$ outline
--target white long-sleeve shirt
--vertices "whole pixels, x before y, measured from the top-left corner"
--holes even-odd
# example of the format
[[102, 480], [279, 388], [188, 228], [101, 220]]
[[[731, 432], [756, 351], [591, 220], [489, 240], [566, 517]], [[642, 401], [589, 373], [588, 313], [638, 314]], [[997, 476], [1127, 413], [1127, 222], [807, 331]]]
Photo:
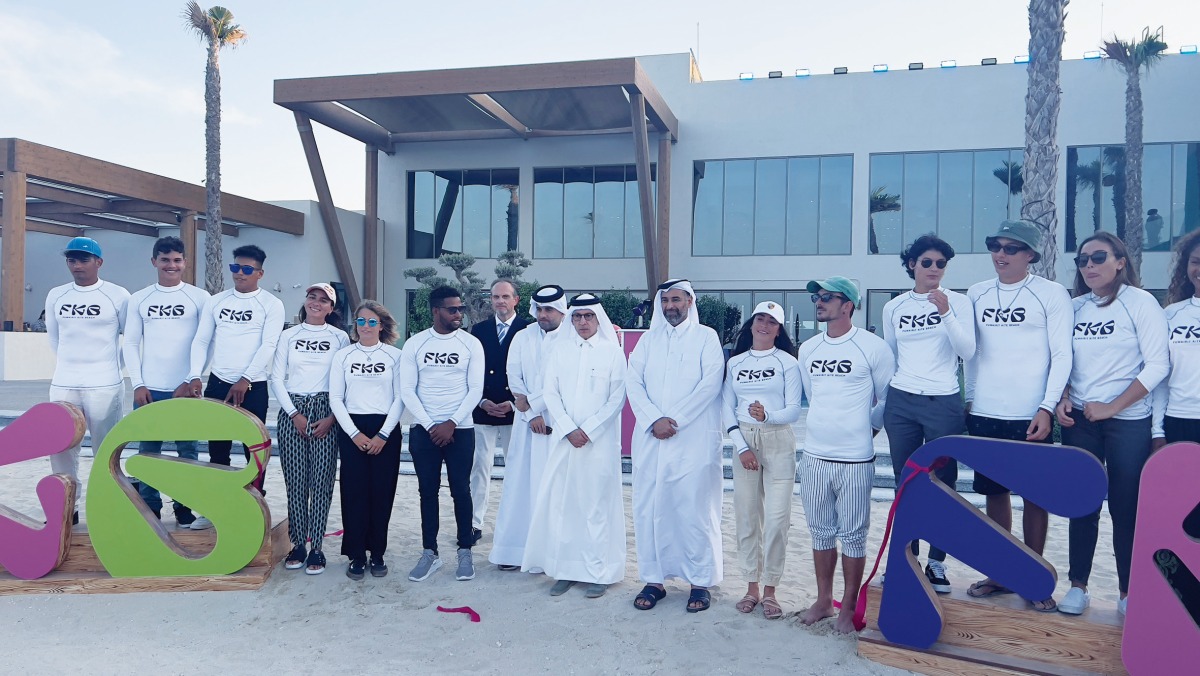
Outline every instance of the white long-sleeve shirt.
[[888, 386], [895, 372], [895, 359], [891, 350], [882, 339], [864, 330], [855, 327], [842, 336], [832, 339], [824, 332], [804, 342], [799, 349], [798, 357], [804, 390], [808, 393], [810, 407], [806, 422], [805, 453], [824, 460], [851, 462], [869, 461], [874, 455], [872, 430], [882, 428]]
[[454, 421], [458, 429], [473, 428], [472, 411], [482, 399], [485, 364], [485, 356], [481, 343], [468, 332], [460, 329], [447, 334], [441, 334], [430, 328], [409, 338], [403, 346], [401, 364], [402, 395], [405, 407], [412, 412], [418, 424], [427, 429], [436, 424], [450, 420]]
[[738, 422], [760, 424], [748, 412], [749, 406], [756, 401], [762, 404], [766, 413], [765, 424], [793, 424], [800, 418], [803, 387], [799, 364], [793, 356], [776, 348], [763, 351], [750, 350], [734, 356], [728, 361], [722, 395], [723, 399], [722, 417], [725, 428], [739, 453], [750, 448], [739, 428]]
[[124, 335], [123, 356], [133, 389], [144, 386], [153, 391], [173, 391], [180, 385], [188, 381], [191, 344], [196, 333], [203, 306], [210, 296], [207, 292], [186, 282], [169, 287], [153, 284], [137, 292], [131, 297]]
[[351, 344], [345, 331], [328, 324], [316, 325], [301, 323], [283, 332], [277, 345], [270, 382], [271, 392], [287, 415], [291, 416], [297, 411], [289, 394], [312, 394], [329, 391], [329, 381], [331, 366], [335, 353]]
[[282, 301], [261, 288], [245, 295], [232, 288], [212, 296], [205, 304], [191, 349], [189, 380], [200, 378], [208, 358], [210, 343], [212, 347], [211, 372], [226, 383], [235, 383], [244, 377], [251, 382], [266, 381], [270, 375], [277, 343], [283, 328], [285, 311]]
[[897, 369], [891, 384], [896, 389], [915, 394], [933, 396], [954, 394], [959, 391], [957, 368], [959, 358], [970, 359], [976, 351], [976, 340], [972, 303], [965, 295], [942, 288], [949, 302], [949, 311], [944, 317], [928, 299], [928, 293], [920, 294], [910, 291], [890, 300], [883, 308], [883, 337], [897, 358]]
[[50, 347], [56, 352], [57, 357], [52, 386], [68, 388], [86, 388], [111, 387], [122, 383], [120, 356], [120, 334], [124, 331], [130, 294], [122, 287], [100, 279], [96, 284], [85, 287], [71, 283], [53, 288], [46, 297], [45, 318]]
[[[1107, 403], [1117, 398], [1136, 378], [1150, 393], [1167, 377], [1170, 367], [1166, 316], [1155, 298], [1144, 290], [1126, 285], [1122, 287], [1114, 301], [1106, 307], [1098, 306], [1099, 300], [1091, 293], [1073, 299], [1075, 323], [1072, 331], [1073, 366], [1070, 378], [1070, 399], [1076, 407], [1088, 401]], [[1152, 414], [1151, 398], [1149, 394], [1113, 416], [1118, 419], [1142, 419]]]
[[1031, 420], [1041, 408], [1052, 414], [1061, 397], [1071, 372], [1072, 357], [1071, 334], [1074, 315], [1070, 297], [1063, 285], [1029, 274], [1024, 280], [1013, 284], [1002, 284], [995, 278], [973, 285], [966, 294], [973, 304], [977, 341], [975, 357], [965, 363], [965, 393], [972, 414], [1004, 420]]
[[1169, 352], [1171, 365], [1169, 376], [1154, 390], [1153, 437], [1164, 437], [1163, 422], [1164, 415], [1182, 419], [1200, 419], [1200, 300], [1194, 297], [1169, 305], [1165, 310], [1168, 327]]
[[400, 370], [401, 350], [381, 342], [368, 348], [356, 343], [339, 349], [332, 357], [329, 374], [329, 391], [330, 407], [341, 429], [351, 438], [360, 433], [350, 416], [372, 414], [387, 416], [379, 435], [386, 439], [399, 422], [403, 410], [400, 381]]

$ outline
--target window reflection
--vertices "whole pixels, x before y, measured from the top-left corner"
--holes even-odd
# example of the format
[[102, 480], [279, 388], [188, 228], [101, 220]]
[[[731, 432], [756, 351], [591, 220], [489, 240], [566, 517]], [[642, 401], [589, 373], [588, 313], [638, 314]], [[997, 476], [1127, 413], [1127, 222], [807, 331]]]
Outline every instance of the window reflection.
[[[534, 169], [534, 258], [604, 258], [641, 257], [643, 253], [641, 217], [636, 167], [632, 165], [607, 165], [598, 166]], [[651, 164], [651, 184], [653, 193], [656, 166]]]
[[462, 252], [485, 258], [494, 257], [511, 248], [515, 249], [517, 237], [518, 171], [514, 169], [408, 171], [407, 237], [409, 258], [434, 258], [443, 253]]

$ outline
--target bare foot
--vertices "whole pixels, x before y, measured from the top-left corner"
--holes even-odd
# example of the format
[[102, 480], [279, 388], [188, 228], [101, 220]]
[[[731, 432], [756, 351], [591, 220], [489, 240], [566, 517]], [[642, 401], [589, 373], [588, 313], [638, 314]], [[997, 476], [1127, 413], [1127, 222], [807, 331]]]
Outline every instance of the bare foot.
[[855, 609], [853, 605], [844, 605], [838, 615], [834, 625], [834, 632], [842, 634], [853, 634], [857, 633], [853, 620]]
[[833, 617], [837, 614], [831, 602], [818, 600], [809, 608], [802, 612], [799, 617], [803, 625], [812, 625], [825, 618]]

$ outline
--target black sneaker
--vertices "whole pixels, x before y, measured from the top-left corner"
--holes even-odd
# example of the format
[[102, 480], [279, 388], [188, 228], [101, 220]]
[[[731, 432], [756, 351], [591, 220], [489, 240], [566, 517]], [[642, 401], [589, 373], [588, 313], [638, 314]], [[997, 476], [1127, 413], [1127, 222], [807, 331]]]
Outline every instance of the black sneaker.
[[196, 520], [196, 516], [192, 512], [190, 508], [177, 506], [174, 510], [176, 522], [179, 527], [188, 527]]
[[476, 545], [481, 540], [483, 533], [481, 529], [477, 528], [472, 528], [472, 546]]
[[381, 557], [372, 557], [370, 561], [370, 571], [373, 577], [385, 577], [388, 573], [388, 568], [387, 566]]
[[929, 581], [934, 591], [941, 594], [949, 594], [951, 591], [951, 585], [946, 575], [944, 563], [940, 561], [930, 560], [925, 568], [925, 574]]
[[79, 513], [77, 510], [73, 512], [72, 521], [72, 525], [78, 525], [79, 523]]
[[346, 574], [351, 580], [362, 580], [365, 576], [365, 562], [361, 560], [352, 560], [349, 565]]

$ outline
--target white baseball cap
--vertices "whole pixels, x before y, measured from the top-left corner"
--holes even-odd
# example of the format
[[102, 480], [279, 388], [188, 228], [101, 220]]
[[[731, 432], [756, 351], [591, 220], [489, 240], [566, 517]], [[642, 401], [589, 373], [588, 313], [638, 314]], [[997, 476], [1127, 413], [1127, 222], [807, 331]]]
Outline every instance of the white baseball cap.
[[766, 314], [775, 319], [779, 324], [785, 324], [785, 317], [783, 309], [779, 304], [772, 301], [765, 301], [760, 303], [756, 306], [752, 315], [761, 314]]
[[306, 293], [314, 289], [321, 289], [335, 306], [337, 303], [337, 296], [332, 286], [327, 283], [321, 282], [309, 285], [306, 290]]

